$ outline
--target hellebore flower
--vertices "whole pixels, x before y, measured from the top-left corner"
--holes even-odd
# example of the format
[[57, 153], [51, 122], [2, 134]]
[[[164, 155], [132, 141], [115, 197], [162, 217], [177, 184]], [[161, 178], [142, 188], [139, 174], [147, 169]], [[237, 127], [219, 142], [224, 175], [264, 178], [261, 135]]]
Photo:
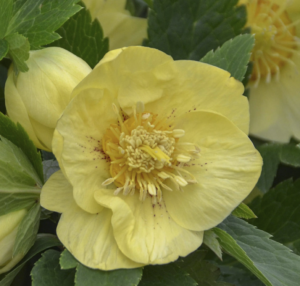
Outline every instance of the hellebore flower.
[[300, 138], [300, 71], [300, 28], [298, 24], [300, 23], [300, 1], [276, 0], [244, 0], [239, 4], [246, 4], [248, 15], [248, 21], [246, 26], [251, 28], [251, 32], [255, 35], [255, 46], [252, 52], [253, 70], [249, 85], [250, 89], [250, 98], [249, 96], [251, 118], [250, 133], [263, 139], [284, 142], [288, 142], [292, 136], [299, 140]]
[[18, 211], [12, 212], [5, 215], [0, 216], [0, 247], [1, 251], [0, 256], [0, 274], [1, 274], [10, 270], [23, 258], [24, 254], [18, 254], [13, 257], [13, 252], [14, 246], [19, 224], [28, 212], [24, 209]]
[[52, 47], [30, 52], [30, 57], [27, 63], [29, 71], [25, 73], [19, 73], [16, 77], [12, 66], [9, 70], [7, 81], [5, 87], [5, 100], [7, 112], [9, 116], [13, 121], [18, 122], [23, 126], [36, 146], [36, 147], [50, 152], [53, 133], [58, 119], [71, 99], [71, 94], [73, 89], [84, 77], [90, 73], [91, 69], [84, 61], [73, 54], [61, 48], [56, 47]]
[[89, 10], [93, 19], [97, 18], [100, 23], [103, 30], [104, 36], [109, 38], [109, 44], [110, 50], [116, 49], [129, 46], [137, 45], [141, 45], [143, 40], [147, 37], [147, 19], [131, 16], [129, 11], [125, 9], [126, 4], [126, 0], [83, 0], [84, 3]]
[[247, 99], [243, 96], [244, 86], [222, 69], [195, 61], [176, 61], [159, 50], [142, 47], [130, 47], [109, 52], [95, 68], [73, 91], [74, 98], [58, 121], [53, 140], [53, 151], [62, 169], [50, 178], [42, 189], [41, 203], [45, 208], [62, 213], [57, 230], [58, 236], [67, 249], [82, 263], [92, 268], [107, 270], [121, 268], [132, 268], [147, 264], [164, 264], [175, 260], [180, 256], [186, 256], [201, 245], [204, 231], [215, 226], [225, 219], [253, 189], [261, 172], [262, 159], [247, 136], [249, 120]]

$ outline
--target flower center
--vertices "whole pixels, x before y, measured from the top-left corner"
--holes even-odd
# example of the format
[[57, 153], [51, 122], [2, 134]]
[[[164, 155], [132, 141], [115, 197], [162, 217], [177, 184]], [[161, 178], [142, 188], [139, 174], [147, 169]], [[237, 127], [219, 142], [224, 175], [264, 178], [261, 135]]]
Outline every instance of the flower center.
[[255, 35], [255, 46], [252, 52], [251, 60], [254, 64], [251, 80], [257, 86], [261, 79], [265, 79], [268, 84], [274, 75], [277, 80], [280, 78], [280, 69], [287, 64], [295, 65], [291, 58], [293, 54], [298, 53], [297, 48], [299, 44], [296, 40], [296, 26], [299, 22], [293, 22], [289, 17], [285, 9], [285, 3], [281, 6], [274, 4], [272, 0], [250, 0], [247, 5], [248, 17], [247, 26], [251, 28], [251, 33]]
[[166, 118], [160, 117], [156, 114], [148, 113], [144, 112], [143, 103], [139, 103], [133, 109], [133, 116], [126, 119], [121, 114], [117, 107], [113, 105], [114, 111], [118, 117], [118, 124], [111, 124], [104, 135], [102, 143], [104, 152], [111, 158], [110, 168], [111, 178], [105, 180], [102, 184], [106, 186], [114, 182], [117, 188], [113, 194], [117, 195], [122, 191], [124, 195], [133, 194], [137, 191], [139, 192], [140, 200], [144, 200], [150, 194], [154, 203], [162, 200], [162, 189], [172, 191], [172, 189], [163, 182], [168, 179], [178, 191], [183, 187], [191, 183], [196, 183], [195, 177], [187, 171], [182, 168], [184, 163], [186, 163], [193, 159], [197, 158], [200, 151], [199, 147], [191, 143], [179, 142], [180, 138], [184, 136], [184, 130], [172, 128], [172, 123]]

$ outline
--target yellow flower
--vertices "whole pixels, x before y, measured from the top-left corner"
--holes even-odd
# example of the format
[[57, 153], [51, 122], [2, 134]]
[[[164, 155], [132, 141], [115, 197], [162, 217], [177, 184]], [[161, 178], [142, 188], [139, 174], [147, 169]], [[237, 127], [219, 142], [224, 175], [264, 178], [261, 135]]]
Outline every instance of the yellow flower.
[[62, 213], [57, 232], [61, 241], [78, 260], [89, 267], [107, 270], [119, 268], [132, 268], [147, 264], [164, 264], [191, 253], [201, 245], [204, 231], [215, 226], [227, 217], [231, 212], [252, 190], [260, 174], [262, 162], [260, 156], [247, 136], [249, 120], [247, 99], [243, 96], [243, 85], [230, 76], [228, 72], [209, 65], [193, 61], [176, 61], [158, 50], [142, 47], [130, 47], [109, 52], [95, 68], [73, 91], [73, 99], [58, 122], [53, 141], [53, 151], [59, 162], [61, 170], [53, 175], [42, 189], [41, 203], [45, 208]]
[[147, 37], [147, 19], [140, 18], [131, 16], [128, 10], [125, 9], [126, 4], [126, 0], [82, 0], [86, 6], [90, 11], [93, 19], [96, 18], [98, 19], [102, 27], [104, 34], [104, 36], [109, 38], [109, 44], [110, 50], [116, 49], [128, 46], [141, 45], [143, 40]]
[[7, 112], [9, 116], [13, 121], [18, 122], [23, 126], [36, 146], [36, 147], [50, 152], [53, 133], [58, 119], [71, 99], [71, 93], [73, 89], [92, 69], [81, 59], [69, 52], [61, 48], [52, 47], [30, 52], [30, 57], [27, 63], [29, 71], [25, 73], [20, 73], [16, 76], [11, 66], [5, 87], [5, 100]]
[[248, 15], [247, 27], [251, 27], [251, 32], [255, 35], [256, 43], [252, 52], [253, 72], [249, 85], [250, 89], [250, 108], [251, 120], [250, 133], [265, 140], [273, 140], [281, 142], [288, 142], [292, 136], [300, 140], [300, 74], [300, 29], [299, 25], [300, 19], [300, 1], [276, 0], [243, 0], [239, 4], [246, 4]]
[[0, 256], [0, 274], [1, 274], [10, 270], [23, 258], [24, 254], [17, 254], [16, 256], [12, 257], [16, 237], [18, 229], [20, 223], [26, 214], [27, 212], [25, 209], [13, 212], [0, 216], [0, 247], [1, 251]]

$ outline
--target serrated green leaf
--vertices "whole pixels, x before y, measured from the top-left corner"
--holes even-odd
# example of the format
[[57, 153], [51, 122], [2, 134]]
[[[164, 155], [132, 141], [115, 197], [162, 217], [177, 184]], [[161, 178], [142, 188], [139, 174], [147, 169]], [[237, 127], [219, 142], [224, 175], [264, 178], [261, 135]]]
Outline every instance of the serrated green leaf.
[[15, 267], [9, 272], [4, 275], [0, 282], [0, 286], [10, 286], [12, 282], [17, 275], [24, 266], [28, 260], [29, 260], [39, 253], [47, 249], [52, 247], [61, 246], [60, 242], [56, 237], [52, 235], [42, 234], [43, 235], [38, 235], [38, 236], [34, 245], [29, 251], [19, 264]]
[[44, 45], [48, 44], [60, 38], [58, 34], [54, 32], [56, 30], [66, 21], [82, 8], [75, 4], [79, 0], [28, 0], [23, 2], [22, 5], [15, 6], [14, 15], [11, 20], [8, 27], [7, 34], [19, 33], [27, 37], [30, 43], [31, 49], [37, 49]]
[[15, 145], [4, 137], [0, 136], [0, 192], [19, 192], [26, 191], [31, 192], [40, 193], [40, 189], [36, 187], [36, 183], [42, 184], [36, 172], [28, 158], [25, 155], [22, 150]]
[[183, 286], [181, 285], [190, 286], [196, 286], [197, 282], [193, 279], [184, 271], [180, 268], [174, 263], [165, 265], [149, 266], [144, 267], [143, 276], [139, 286]]
[[[227, 282], [219, 282], [218, 280], [221, 273], [218, 267], [205, 260], [204, 260], [207, 252], [204, 250], [198, 250], [185, 257], [179, 259], [176, 263], [180, 268], [190, 275], [192, 279], [196, 281], [196, 285], [201, 286], [230, 286]], [[184, 285], [186, 284], [181, 284]]]
[[7, 54], [9, 49], [9, 45], [7, 41], [4, 39], [0, 39], [0, 62]]
[[13, 256], [15, 256], [20, 253], [24, 255], [25, 255], [28, 251], [33, 245], [36, 239], [36, 237], [38, 230], [39, 225], [41, 208], [39, 203], [36, 202], [29, 210], [19, 225], [16, 238], [13, 252]]
[[44, 182], [43, 175], [43, 170], [41, 156], [34, 145], [32, 141], [30, 140], [28, 135], [24, 129], [19, 123], [15, 124], [6, 116], [0, 113], [0, 135], [10, 141], [22, 150], [32, 164], [37, 174], [38, 174], [39, 180], [37, 183], [41, 186]]
[[28, 39], [24, 36], [18, 33], [14, 33], [9, 35], [5, 37], [5, 39], [8, 43], [9, 47], [9, 56], [13, 61], [15, 65], [16, 71], [20, 70], [18, 71], [24, 72], [28, 71], [28, 67], [25, 61], [28, 60], [29, 56], [30, 45]]
[[290, 249], [270, 239], [271, 235], [254, 227], [243, 220], [230, 216], [217, 227], [214, 230], [219, 237], [222, 248], [250, 270], [254, 274], [264, 283], [268, 286], [283, 286], [281, 285], [297, 286], [300, 279], [300, 257], [292, 253]]
[[209, 231], [205, 231], [204, 234], [203, 243], [211, 249], [218, 257], [218, 258], [222, 260], [222, 253], [219, 241], [218, 242], [217, 236], [213, 230], [207, 230]]
[[74, 286], [75, 270], [61, 270], [59, 265], [59, 261], [60, 253], [55, 250], [48, 250], [43, 253], [41, 258], [36, 262], [31, 272], [32, 282], [32, 286], [51, 286], [55, 285], [60, 286]]
[[281, 162], [288, 165], [295, 167], [300, 167], [300, 144], [296, 145], [292, 144], [283, 144], [281, 150], [280, 155], [279, 157]]
[[221, 48], [218, 48], [215, 52], [211, 51], [202, 58], [201, 62], [216, 66], [229, 72], [233, 78], [234, 77], [241, 82], [244, 78], [250, 58], [252, 49], [254, 45], [255, 40], [253, 36], [249, 34], [243, 34], [245, 35], [240, 35], [224, 43]]
[[156, 48], [172, 56], [175, 60], [184, 59], [199, 60], [205, 56], [208, 52], [221, 46], [222, 44], [240, 34], [246, 23], [246, 12], [245, 7], [241, 6], [237, 7], [238, 0], [229, 0], [225, 1], [215, 0], [197, 0], [153, 0], [153, 7], [150, 11], [148, 18], [148, 36], [149, 40], [144, 43], [151, 47]]
[[292, 244], [300, 240], [300, 179], [294, 182], [290, 179], [279, 184], [262, 197], [258, 206], [257, 211], [258, 218], [252, 221], [257, 227], [273, 235], [273, 239], [284, 244]]
[[36, 202], [39, 198], [39, 194], [29, 193], [0, 193], [0, 216], [16, 211], [23, 209], [28, 209], [32, 207]]
[[67, 249], [65, 249], [61, 254], [59, 262], [60, 262], [61, 269], [71, 269], [77, 267], [78, 263], [79, 263]]
[[[102, 29], [98, 20], [94, 20], [93, 23], [89, 10], [83, 9], [68, 21], [57, 31], [63, 38], [51, 44], [51, 46], [56, 46], [61, 47], [71, 52], [84, 60], [93, 68], [103, 57], [108, 51], [108, 38], [103, 39], [103, 33]], [[83, 7], [84, 5], [81, 3]]]
[[257, 218], [257, 217], [253, 212], [246, 204], [242, 203], [232, 212], [232, 216], [233, 215], [240, 218], [248, 219]]
[[54, 173], [60, 169], [58, 162], [55, 160], [47, 160], [42, 162], [43, 164], [43, 168], [45, 181], [47, 181], [53, 173]]
[[[0, 20], [1, 18], [0, 27], [0, 39], [4, 39], [3, 38], [5, 35], [9, 24], [9, 20], [11, 19], [13, 8], [13, 0], [0, 0], [0, 8], [1, 6], [0, 13]], [[0, 51], [1, 49], [1, 41], [0, 43]], [[0, 60], [2, 59], [0, 55]], [[0, 54], [1, 56], [1, 51]]]
[[142, 268], [130, 269], [121, 269], [109, 271], [104, 271], [91, 269], [79, 263], [77, 269], [75, 279], [75, 286], [87, 286], [85, 285], [94, 286], [99, 286], [97, 285], [106, 286], [137, 286], [142, 276]]

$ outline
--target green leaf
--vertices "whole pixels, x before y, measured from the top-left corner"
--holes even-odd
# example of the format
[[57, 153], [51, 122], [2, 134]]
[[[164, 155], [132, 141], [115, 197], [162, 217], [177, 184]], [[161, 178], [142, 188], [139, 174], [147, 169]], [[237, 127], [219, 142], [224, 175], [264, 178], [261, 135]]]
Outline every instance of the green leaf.
[[22, 0], [22, 5], [15, 5], [14, 15], [10, 21], [8, 29], [6, 34], [20, 33], [29, 39], [31, 49], [39, 49], [41, 46], [46, 45], [60, 38], [58, 34], [54, 32], [56, 30], [73, 15], [79, 11], [81, 7], [74, 4], [79, 1], [77, 0]]
[[65, 249], [61, 254], [60, 259], [60, 263], [61, 269], [71, 269], [77, 267], [78, 263], [79, 263], [67, 249]]
[[0, 112], [4, 113], [4, 114], [6, 113], [5, 100], [4, 93], [4, 89], [7, 77], [7, 69], [4, 65], [0, 65]]
[[[102, 29], [98, 20], [94, 20], [93, 22], [90, 14], [88, 10], [83, 9], [68, 21], [57, 31], [63, 38], [51, 44], [51, 46], [56, 46], [61, 47], [71, 52], [81, 58], [85, 61], [93, 68], [103, 57], [108, 51], [108, 38], [103, 39], [103, 33]], [[84, 5], [81, 3], [83, 7]]]
[[0, 282], [0, 286], [10, 286], [12, 282], [16, 276], [24, 266], [26, 263], [28, 261], [36, 255], [41, 252], [47, 249], [52, 247], [61, 246], [60, 242], [56, 237], [52, 235], [42, 234], [43, 235], [38, 235], [38, 236], [34, 245], [29, 251], [19, 264], [9, 272], [4, 275]]
[[0, 193], [0, 216], [16, 211], [23, 209], [28, 209], [32, 207], [36, 202], [39, 198], [39, 194], [27, 193]]
[[281, 146], [280, 144], [266, 144], [262, 145], [257, 148], [261, 155], [263, 159], [263, 165], [262, 172], [257, 184], [257, 188], [264, 193], [265, 193], [270, 189], [272, 185], [277, 172], [278, 166], [280, 162], [279, 157], [280, 150]]
[[41, 156], [34, 145], [32, 141], [30, 140], [28, 135], [21, 125], [19, 123], [15, 124], [6, 116], [0, 113], [0, 135], [10, 141], [22, 150], [32, 164], [35, 170], [38, 175], [39, 181], [37, 182], [40, 186], [44, 183], [43, 176], [43, 170]]
[[7, 41], [9, 47], [9, 51], [8, 56], [12, 59], [14, 63], [16, 68], [22, 72], [24, 72], [28, 71], [28, 67], [25, 61], [28, 60], [29, 56], [30, 45], [28, 39], [22, 35], [18, 33], [14, 33], [7, 36], [6, 36], [5, 40]]
[[257, 218], [257, 217], [253, 212], [246, 204], [242, 203], [232, 212], [232, 216], [233, 215], [240, 218], [248, 219]]
[[9, 49], [9, 45], [7, 41], [4, 39], [0, 39], [0, 62], [7, 54]]
[[193, 279], [184, 271], [180, 268], [174, 263], [165, 265], [149, 266], [144, 267], [143, 276], [139, 286], [183, 286], [181, 285], [190, 286], [196, 286], [197, 282]]
[[61, 270], [59, 264], [60, 252], [53, 250], [48, 250], [43, 253], [41, 258], [36, 262], [31, 272], [32, 282], [32, 286], [51, 286], [55, 285], [60, 286], [74, 286], [75, 270]]
[[259, 180], [257, 186], [264, 194], [270, 189], [272, 185], [277, 172], [278, 167], [280, 162], [290, 166], [296, 167], [300, 167], [300, 144], [296, 145], [292, 143], [287, 144], [271, 143], [261, 145], [257, 148], [261, 155], [263, 159], [263, 166], [261, 175]]
[[[201, 286], [229, 286], [229, 284], [222, 282], [218, 282], [219, 277], [221, 273], [217, 266], [210, 263], [204, 259], [207, 252], [204, 250], [197, 250], [184, 258], [180, 258], [176, 263], [180, 268], [190, 275], [192, 279], [193, 279], [197, 282], [196, 285]], [[185, 283], [181, 285], [186, 285]]]
[[132, 16], [141, 17], [145, 16], [147, 15], [147, 11], [148, 7], [146, 3], [146, 1], [140, 0], [127, 0], [126, 3], [125, 9], [129, 11]]
[[153, 0], [144, 0], [145, 2], [145, 4], [146, 2], [151, 9], [153, 6]]
[[285, 164], [296, 167], [300, 167], [300, 144], [296, 145], [296, 146], [293, 144], [286, 144], [282, 146], [280, 154], [280, 161]]
[[94, 286], [99, 286], [97, 285], [106, 286], [137, 286], [141, 279], [142, 273], [142, 268], [130, 269], [121, 269], [109, 271], [104, 271], [91, 269], [79, 263], [77, 269], [75, 280], [75, 286], [87, 286], [85, 285]]
[[13, 252], [13, 256], [15, 256], [20, 253], [24, 255], [28, 252], [28, 251], [33, 245], [36, 239], [37, 234], [40, 220], [40, 216], [41, 208], [39, 203], [35, 203], [29, 210], [28, 212], [19, 225]]
[[224, 43], [221, 48], [218, 48], [215, 52], [211, 51], [204, 56], [201, 60], [201, 62], [216, 66], [229, 72], [231, 75], [233, 77], [240, 81], [244, 79], [245, 74], [247, 70], [247, 66], [250, 59], [252, 49], [254, 45], [255, 40], [253, 35], [247, 34], [243, 34], [245, 35], [240, 35]]
[[[0, 5], [1, 9], [0, 14], [0, 39], [2, 43], [8, 43], [9, 48], [8, 53], [9, 57], [13, 60], [15, 71], [28, 71], [28, 68], [25, 62], [29, 57], [29, 50], [42, 48], [41, 47], [61, 38], [58, 33], [53, 32], [56, 30], [73, 15], [82, 8], [78, 5], [74, 5], [79, 0], [0, 0]], [[0, 58], [4, 56], [7, 49], [4, 45], [0, 52]]]
[[222, 262], [218, 261], [218, 264], [217, 264], [221, 271], [222, 275], [220, 276], [220, 280], [230, 283], [235, 286], [263, 286], [264, 284], [255, 276], [247, 269], [245, 267], [232, 257], [226, 254], [223, 256], [223, 260]]
[[[0, 0], [0, 8], [1, 6], [0, 13], [0, 17], [1, 21], [0, 28], [0, 40], [1, 38], [2, 40], [5, 35], [9, 24], [9, 20], [11, 19], [13, 8], [13, 0]], [[0, 48], [1, 46], [2, 45], [0, 41]], [[2, 59], [0, 55], [0, 60]], [[1, 51], [0, 53], [1, 55]]]
[[19, 192], [26, 191], [31, 192], [40, 193], [40, 189], [36, 187], [36, 182], [42, 184], [36, 172], [28, 158], [24, 154], [22, 150], [12, 143], [0, 135], [0, 192]]
[[197, 0], [153, 0], [153, 7], [150, 11], [148, 18], [148, 40], [145, 44], [149, 46], [160, 50], [172, 56], [175, 60], [184, 59], [199, 60], [205, 56], [208, 52], [217, 48], [227, 41], [240, 34], [246, 23], [246, 11], [244, 6], [237, 7], [238, 0], [229, 0], [225, 1], [215, 0]]
[[259, 228], [273, 235], [273, 239], [284, 244], [292, 244], [300, 240], [300, 179], [294, 182], [290, 179], [279, 184], [262, 197], [257, 208], [257, 212], [258, 218], [252, 222]]
[[217, 227], [214, 230], [219, 238], [222, 248], [250, 270], [254, 274], [264, 283], [268, 286], [283, 286], [281, 285], [297, 286], [300, 279], [300, 257], [294, 254], [286, 247], [270, 239], [270, 234], [255, 228], [255, 227], [240, 219], [230, 216]]
[[218, 257], [218, 258], [222, 260], [222, 253], [219, 241], [218, 242], [217, 236], [213, 230], [208, 230], [204, 232], [204, 234], [203, 243], [211, 249]]

